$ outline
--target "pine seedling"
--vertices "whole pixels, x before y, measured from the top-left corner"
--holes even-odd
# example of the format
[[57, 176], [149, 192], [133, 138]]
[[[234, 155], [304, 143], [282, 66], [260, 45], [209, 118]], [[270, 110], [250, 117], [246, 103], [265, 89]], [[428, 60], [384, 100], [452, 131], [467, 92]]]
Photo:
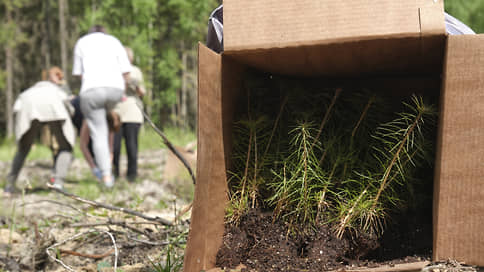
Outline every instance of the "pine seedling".
[[340, 213], [336, 233], [340, 238], [346, 229], [357, 227], [358, 232], [364, 232], [371, 235], [379, 235], [383, 229], [386, 214], [385, 210], [392, 206], [396, 206], [400, 202], [399, 195], [393, 192], [400, 191], [396, 188], [412, 181], [412, 170], [419, 166], [426, 153], [425, 145], [426, 141], [426, 126], [433, 127], [433, 118], [436, 114], [433, 107], [424, 105], [422, 97], [412, 96], [412, 104], [405, 104], [407, 111], [399, 114], [396, 119], [378, 127], [373, 137], [376, 140], [373, 147], [374, 151], [373, 156], [374, 167], [367, 170], [366, 176], [362, 175], [361, 184], [368, 184], [360, 194], [348, 193], [349, 199], [342, 207], [343, 213]]
[[275, 179], [269, 186], [274, 192], [272, 196], [268, 199], [268, 203], [275, 208], [275, 217], [282, 216], [282, 218], [287, 219], [292, 226], [303, 223], [315, 223], [319, 198], [315, 197], [316, 193], [326, 186], [327, 178], [319, 166], [319, 160], [314, 154], [313, 149], [319, 149], [319, 142], [314, 142], [314, 126], [309, 122], [299, 122], [299, 125], [290, 132], [290, 146], [291, 154], [286, 158], [282, 172], [279, 174], [275, 174]]
[[235, 123], [234, 130], [235, 134], [234, 157], [234, 171], [229, 172], [229, 183], [232, 193], [230, 197], [229, 213], [232, 218], [228, 220], [232, 222], [237, 222], [244, 213], [250, 208], [254, 208], [258, 205], [260, 185], [264, 182], [264, 178], [259, 175], [258, 169], [264, 167], [263, 162], [261, 163], [260, 159], [262, 147], [266, 146], [268, 140], [270, 135], [270, 131], [268, 127], [269, 122], [263, 115], [255, 120], [242, 120]]
[[424, 105], [422, 97], [412, 96], [412, 104], [405, 104], [409, 111], [406, 113], [399, 114], [399, 118], [389, 123], [383, 125], [377, 129], [375, 137], [384, 146], [383, 153], [381, 149], [375, 149], [378, 153], [374, 155], [380, 157], [379, 161], [384, 162], [382, 165], [383, 175], [378, 181], [379, 186], [376, 194], [373, 199], [373, 207], [377, 206], [382, 195], [386, 189], [396, 183], [402, 184], [411, 179], [406, 173], [408, 166], [415, 167], [421, 165], [422, 161], [426, 154], [425, 149], [426, 137], [424, 125], [433, 126], [434, 119], [436, 112], [433, 106]]

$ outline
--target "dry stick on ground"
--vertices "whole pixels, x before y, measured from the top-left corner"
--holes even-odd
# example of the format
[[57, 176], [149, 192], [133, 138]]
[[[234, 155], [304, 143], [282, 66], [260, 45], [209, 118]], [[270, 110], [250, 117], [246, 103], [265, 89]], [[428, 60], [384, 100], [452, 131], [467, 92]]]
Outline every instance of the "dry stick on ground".
[[170, 244], [169, 242], [154, 242], [140, 239], [134, 238], [128, 235], [127, 234], [127, 239], [132, 240], [136, 242], [142, 243], [153, 246], [164, 246]]
[[[111, 222], [113, 222], [112, 220], [108, 220], [110, 221], [103, 222], [83, 223], [75, 223], [68, 225], [71, 227], [87, 227], [100, 226], [104, 226], [112, 224]], [[137, 222], [119, 221], [115, 221], [114, 222], [125, 223], [123, 224], [134, 225], [163, 225], [157, 222]]]
[[102, 230], [96, 229], [91, 229], [91, 230], [81, 233], [79, 233], [60, 242], [54, 244], [47, 248], [46, 251], [47, 254], [51, 259], [60, 264], [66, 269], [69, 271], [74, 271], [72, 272], [76, 271], [74, 270], [59, 259], [52, 255], [51, 254], [50, 250], [54, 250], [54, 248], [58, 246], [66, 243], [70, 241], [74, 240], [83, 235], [84, 235], [95, 232], [101, 232], [106, 234], [110, 237], [113, 244], [115, 258], [114, 263], [114, 270], [112, 271], [117, 271], [118, 247], [117, 249], [117, 247], [116, 242], [113, 235], [110, 232]]
[[192, 208], [193, 204], [193, 202], [191, 202], [181, 210], [175, 218], [174, 222], [175, 221], [176, 222]]
[[89, 258], [96, 259], [101, 259], [110, 255], [113, 253], [114, 253], [114, 249], [111, 249], [102, 254], [89, 254], [73, 251], [74, 250], [59, 249], [60, 254], [63, 255], [71, 255], [76, 256]]
[[146, 113], [140, 108], [140, 109], [143, 114], [145, 118], [158, 135], [162, 138], [163, 142], [175, 155], [183, 164], [187, 169], [192, 179], [194, 185], [196, 182], [195, 176], [191, 168], [188, 163], [185, 159], [176, 149], [171, 143], [161, 130], [157, 128], [157, 127], [152, 121]]
[[164, 225], [171, 226], [172, 222], [166, 219], [158, 217], [154, 217], [148, 216], [136, 211], [127, 208], [123, 208], [102, 203], [90, 200], [87, 200], [82, 198], [78, 196], [64, 191], [55, 187], [50, 184], [46, 184], [48, 188], [73, 199], [90, 205], [95, 207], [108, 209], [109, 210], [117, 211], [121, 212], [135, 216], [151, 221], [154, 221], [160, 223]]
[[107, 222], [102, 222], [84, 223], [72, 224], [68, 225], [71, 227], [86, 227], [105, 226], [109, 226], [114, 225], [122, 227], [130, 230], [134, 232], [145, 236], [150, 239], [154, 238], [148, 233], [128, 225], [127, 222], [119, 220], [112, 220], [110, 217]]

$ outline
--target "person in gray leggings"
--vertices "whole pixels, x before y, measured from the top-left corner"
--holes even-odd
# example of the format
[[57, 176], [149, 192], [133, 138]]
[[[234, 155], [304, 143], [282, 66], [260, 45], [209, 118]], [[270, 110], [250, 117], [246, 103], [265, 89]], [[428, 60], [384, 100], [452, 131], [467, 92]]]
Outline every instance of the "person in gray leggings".
[[73, 75], [81, 77], [82, 81], [80, 93], [80, 107], [89, 128], [90, 133], [93, 145], [93, 151], [96, 163], [102, 174], [102, 181], [107, 188], [114, 186], [114, 179], [111, 172], [111, 161], [109, 149], [108, 130], [108, 125], [106, 117], [106, 110], [110, 105], [121, 101], [132, 68], [125, 50], [120, 41], [115, 37], [106, 33], [104, 27], [98, 25], [91, 27], [88, 34], [80, 38], [76, 43], [74, 50]]
[[81, 105], [81, 110], [84, 116], [89, 129], [93, 150], [95, 157], [96, 164], [102, 173], [104, 183], [108, 187], [112, 187], [114, 184], [114, 180], [111, 174], [111, 158], [109, 146], [109, 129], [106, 116], [107, 112], [106, 108], [115, 104], [122, 99], [124, 91], [121, 89], [103, 87], [86, 90], [80, 94]]

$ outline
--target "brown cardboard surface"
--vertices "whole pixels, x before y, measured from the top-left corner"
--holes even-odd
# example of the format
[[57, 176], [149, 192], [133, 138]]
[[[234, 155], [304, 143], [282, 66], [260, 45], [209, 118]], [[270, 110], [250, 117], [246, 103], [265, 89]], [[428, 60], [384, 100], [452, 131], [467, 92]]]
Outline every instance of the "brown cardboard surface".
[[184, 262], [184, 271], [190, 272], [203, 270], [215, 267], [215, 258], [222, 241], [224, 226], [225, 205], [227, 201], [227, 192], [226, 173], [222, 127], [222, 87], [221, 83], [222, 67], [221, 57], [200, 43], [199, 47], [198, 102], [198, 124], [197, 177], [192, 211], [190, 228]]
[[433, 34], [437, 35], [445, 33], [445, 24], [441, 23], [445, 21], [445, 17], [443, 12], [438, 12], [434, 6], [419, 7], [419, 12], [420, 30], [423, 35]]
[[[353, 0], [349, 1], [333, 0], [318, 1], [312, 0], [267, 0], [263, 1], [251, 0], [224, 0], [224, 42], [225, 52], [245, 50], [290, 47], [305, 45], [326, 44], [345, 41], [366, 40], [385, 37], [418, 37], [429, 30], [434, 33], [439, 28], [440, 34], [444, 34], [444, 20], [429, 19], [421, 16], [440, 14], [443, 18], [443, 0], [411, 0], [399, 1], [377, 0]], [[420, 12], [421, 7], [425, 12]]]
[[[240, 81], [246, 65], [268, 72], [291, 75], [346, 77], [390, 76], [388, 87], [394, 84], [392, 76], [409, 75], [422, 75], [429, 86], [436, 86], [435, 76], [441, 73], [444, 48], [446, 39], [443, 34], [442, 0], [411, 0], [399, 1], [377, 0], [354, 0], [350, 1], [332, 0], [300, 0], [296, 1], [282, 0], [257, 1], [253, 0], [225, 0], [225, 54], [217, 55], [203, 45], [199, 45], [199, 86], [198, 155], [197, 182], [189, 238], [185, 255], [184, 271], [197, 271], [214, 268], [217, 251], [222, 242], [224, 210], [227, 199], [226, 169], [230, 166], [231, 128], [235, 104], [244, 97]], [[441, 95], [441, 110], [436, 165], [434, 199], [434, 259], [452, 258], [474, 265], [484, 266], [484, 195], [484, 111], [484, 36], [452, 36], [448, 38], [445, 67], [444, 90]], [[421, 87], [418, 77], [415, 84]]]
[[397, 38], [391, 39], [387, 38], [361, 41], [283, 48], [274, 48], [270, 50], [260, 50], [225, 52], [224, 54], [228, 55], [241, 62], [264, 71], [277, 74], [296, 75], [349, 76], [383, 75], [387, 74], [391, 75], [408, 73], [419, 74], [440, 72], [445, 44], [445, 35], [408, 38]]
[[442, 95], [438, 148], [434, 196], [434, 259], [445, 259], [450, 258], [473, 265], [484, 266], [484, 134], [484, 35], [466, 35], [464, 36], [449, 36], [447, 45], [446, 60], [444, 76], [444, 88]]

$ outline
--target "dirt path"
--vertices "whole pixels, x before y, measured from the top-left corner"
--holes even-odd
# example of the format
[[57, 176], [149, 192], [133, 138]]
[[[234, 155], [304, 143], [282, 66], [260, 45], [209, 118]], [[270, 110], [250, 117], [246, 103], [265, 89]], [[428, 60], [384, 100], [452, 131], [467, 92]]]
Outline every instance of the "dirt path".
[[[153, 266], [150, 260], [161, 265], [166, 264], [166, 251], [171, 249], [172, 259], [182, 254], [188, 228], [189, 212], [180, 217], [173, 226], [165, 226], [154, 224], [138, 217], [89, 206], [49, 190], [45, 185], [51, 174], [51, 161], [29, 161], [24, 166], [18, 180], [19, 187], [29, 188], [26, 194], [8, 198], [2, 197], [0, 203], [0, 270], [13, 271], [32, 270], [32, 266], [47, 271], [62, 271], [66, 269], [46, 255], [46, 248], [67, 239], [73, 240], [57, 246], [51, 252], [54, 257], [57, 250], [68, 250], [87, 255], [106, 255], [105, 257], [97, 256], [83, 257], [57, 251], [63, 263], [77, 271], [101, 271], [103, 267], [113, 267], [115, 260], [122, 271], [140, 271]], [[106, 191], [91, 177], [87, 164], [81, 159], [74, 160], [70, 169], [70, 174], [65, 185], [65, 190], [90, 200], [135, 210], [151, 217], [160, 217], [173, 222], [176, 216], [190, 203], [193, 193], [193, 185], [186, 171], [177, 160], [164, 149], [141, 152], [139, 158], [139, 180], [135, 183], [129, 183], [123, 178], [118, 179], [113, 190]], [[4, 178], [11, 164], [0, 161], [0, 177]], [[183, 152], [194, 165], [196, 156], [193, 152]], [[121, 174], [125, 172], [126, 163], [125, 156], [121, 158]], [[112, 240], [106, 232], [110, 233], [115, 240], [117, 257], [116, 258]]]

